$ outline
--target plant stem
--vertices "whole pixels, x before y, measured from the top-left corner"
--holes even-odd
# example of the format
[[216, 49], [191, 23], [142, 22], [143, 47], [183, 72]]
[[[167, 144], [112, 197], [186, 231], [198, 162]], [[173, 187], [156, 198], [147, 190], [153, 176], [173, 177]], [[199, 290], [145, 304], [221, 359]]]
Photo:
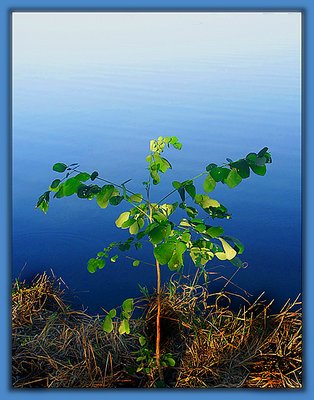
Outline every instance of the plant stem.
[[160, 265], [158, 261], [156, 259], [157, 284], [157, 307], [156, 328], [156, 363], [158, 370], [160, 380], [163, 381], [164, 379], [163, 373], [160, 362], [160, 316], [161, 308], [160, 289], [161, 285], [160, 272]]
[[[157, 204], [160, 204], [161, 203], [167, 198], [177, 191], [177, 189], [175, 189], [173, 190], [166, 195], [160, 200], [159, 200]], [[194, 180], [204, 175], [204, 174], [208, 174], [208, 172], [206, 171], [204, 172], [203, 172], [197, 175], [190, 179], [190, 180]]]
[[[156, 365], [158, 369], [159, 378], [162, 382], [164, 379], [163, 372], [161, 367], [160, 360], [160, 325], [161, 303], [160, 295], [161, 287], [160, 265], [156, 258], [155, 260], [156, 265], [157, 283], [157, 287], [156, 291], [157, 299], [156, 297], [157, 305], [156, 327], [156, 347], [155, 351], [156, 361]], [[152, 222], [152, 216], [153, 210], [151, 205], [149, 202], [149, 218], [151, 224]], [[155, 244], [154, 247], [156, 246]]]

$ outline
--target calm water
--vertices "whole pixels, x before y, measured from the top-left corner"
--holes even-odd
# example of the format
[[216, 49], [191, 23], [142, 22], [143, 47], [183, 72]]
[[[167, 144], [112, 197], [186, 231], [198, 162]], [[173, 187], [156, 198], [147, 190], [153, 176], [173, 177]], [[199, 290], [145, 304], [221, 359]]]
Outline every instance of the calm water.
[[[142, 264], [135, 268], [122, 254], [117, 262], [94, 274], [89, 274], [86, 269], [87, 261], [110, 242], [128, 237], [128, 232], [114, 227], [115, 218], [128, 206], [111, 207], [105, 210], [100, 209], [94, 201], [89, 202], [72, 197], [52, 201], [47, 216], [34, 208], [38, 197], [57, 176], [50, 167], [56, 162], [79, 163], [84, 171], [98, 170], [102, 177], [118, 182], [133, 178], [129, 185], [130, 190], [142, 191], [141, 182], [147, 178], [145, 157], [148, 153], [149, 140], [160, 135], [177, 135], [183, 144], [182, 151], [171, 150], [165, 155], [173, 165], [173, 170], [162, 176], [162, 184], [154, 188], [153, 198], [158, 199], [166, 193], [173, 180], [183, 180], [198, 174], [210, 162], [221, 163], [228, 157], [236, 159], [268, 145], [274, 159], [265, 177], [253, 175], [233, 190], [223, 185], [217, 186], [213, 196], [227, 206], [233, 216], [232, 220], [223, 222], [226, 232], [239, 238], [247, 246], [242, 258], [250, 265], [236, 275], [234, 282], [254, 294], [266, 291], [266, 298], [275, 298], [279, 307], [289, 297], [295, 297], [301, 290], [301, 175], [300, 70], [298, 49], [292, 48], [282, 39], [273, 58], [263, 55], [250, 58], [250, 54], [235, 51], [216, 55], [203, 54], [198, 58], [185, 63], [156, 61], [149, 64], [119, 63], [107, 65], [105, 61], [78, 65], [56, 65], [45, 70], [15, 66], [13, 94], [13, 277], [29, 278], [40, 272], [51, 269], [67, 283], [73, 293], [75, 304], [87, 306], [93, 312], [101, 312], [101, 307], [109, 308], [121, 304], [122, 299], [139, 295], [138, 284], [151, 288], [155, 287], [155, 270]], [[130, 255], [151, 262], [151, 255], [145, 249], [140, 253], [135, 251]], [[220, 270], [227, 276], [231, 276], [235, 268], [231, 265]], [[168, 279], [169, 275], [164, 266], [164, 277]], [[220, 265], [217, 259], [212, 266]], [[175, 194], [171, 201], [177, 201]]]

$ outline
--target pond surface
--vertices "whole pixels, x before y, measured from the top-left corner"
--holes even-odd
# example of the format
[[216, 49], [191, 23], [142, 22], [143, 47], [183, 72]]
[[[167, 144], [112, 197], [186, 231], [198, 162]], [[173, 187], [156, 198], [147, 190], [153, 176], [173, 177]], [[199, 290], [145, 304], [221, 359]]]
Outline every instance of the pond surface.
[[[153, 199], [158, 200], [169, 191], [173, 180], [185, 180], [201, 172], [210, 162], [223, 163], [226, 157], [237, 159], [268, 146], [274, 160], [264, 177], [253, 175], [231, 191], [226, 185], [218, 185], [212, 196], [228, 207], [233, 217], [228, 221], [215, 221], [225, 227], [226, 233], [238, 237], [246, 246], [242, 259], [249, 265], [235, 276], [233, 282], [255, 295], [265, 291], [268, 299], [275, 298], [279, 308], [289, 297], [294, 298], [301, 290], [301, 137], [300, 48], [287, 37], [279, 34], [271, 49], [262, 45], [251, 53], [248, 48], [213, 48], [196, 56], [155, 58], [146, 63], [121, 58], [107, 62], [104, 55], [94, 60], [90, 55], [79, 64], [55, 62], [46, 66], [39, 53], [35, 55], [42, 63], [24, 63], [18, 55], [18, 32], [13, 74], [13, 264], [12, 277], [30, 278], [39, 272], [52, 270], [56, 276], [61, 276], [70, 288], [76, 306], [84, 305], [94, 314], [118, 305], [126, 298], [139, 296], [138, 284], [152, 289], [155, 285], [155, 269], [142, 263], [137, 268], [121, 254], [117, 262], [92, 275], [86, 269], [87, 261], [110, 242], [127, 238], [129, 232], [115, 228], [114, 221], [128, 205], [100, 209], [94, 201], [87, 201], [72, 197], [52, 200], [47, 216], [34, 208], [38, 197], [58, 175], [51, 170], [54, 162], [79, 163], [82, 171], [99, 171], [100, 176], [118, 183], [133, 178], [128, 187], [136, 192], [143, 191], [142, 182], [148, 179], [145, 158], [149, 151], [149, 139], [175, 134], [183, 144], [182, 151], [170, 150], [165, 155], [174, 168], [162, 177], [162, 183], [153, 189]], [[129, 255], [149, 262], [153, 259], [147, 247], [140, 252], [132, 251]], [[217, 269], [228, 278], [236, 270], [231, 264]], [[211, 269], [215, 270], [222, 262], [212, 261]], [[163, 266], [163, 278], [168, 280], [170, 275]], [[179, 198], [174, 194], [169, 200], [174, 203]], [[192, 271], [187, 258], [187, 270]]]

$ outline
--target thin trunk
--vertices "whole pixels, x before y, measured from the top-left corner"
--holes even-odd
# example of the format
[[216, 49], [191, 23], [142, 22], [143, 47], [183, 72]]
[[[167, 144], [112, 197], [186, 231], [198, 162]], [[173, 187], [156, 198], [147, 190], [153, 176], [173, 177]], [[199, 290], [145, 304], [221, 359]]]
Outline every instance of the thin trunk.
[[161, 307], [160, 290], [161, 286], [160, 271], [160, 266], [158, 261], [156, 259], [157, 284], [157, 307], [156, 328], [156, 363], [158, 370], [160, 380], [162, 381], [164, 380], [162, 368], [160, 362], [160, 317]]
[[[161, 286], [160, 265], [158, 261], [156, 260], [157, 286], [157, 306], [156, 327], [156, 347], [155, 351], [156, 361], [156, 365], [158, 369], [159, 378], [162, 382], [164, 379], [163, 372], [160, 361], [160, 322], [161, 304], [161, 300], [160, 296]], [[151, 224], [153, 220], [152, 217], [152, 208], [149, 202], [149, 219]]]

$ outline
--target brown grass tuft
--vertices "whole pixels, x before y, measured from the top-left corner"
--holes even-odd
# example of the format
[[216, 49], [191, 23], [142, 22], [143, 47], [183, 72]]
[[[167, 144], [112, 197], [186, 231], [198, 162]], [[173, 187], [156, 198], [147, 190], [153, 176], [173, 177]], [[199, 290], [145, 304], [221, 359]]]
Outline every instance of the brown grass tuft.
[[[279, 313], [272, 314], [271, 303], [267, 304], [259, 298], [250, 304], [246, 297], [225, 291], [210, 293], [207, 285], [201, 285], [195, 280], [191, 283], [184, 279], [182, 283], [174, 282], [162, 291], [161, 327], [162, 331], [161, 349], [163, 353], [171, 353], [177, 365], [165, 368], [165, 386], [180, 388], [235, 388], [302, 388], [302, 324], [301, 303], [298, 298], [292, 302], [288, 301]], [[92, 317], [82, 312], [71, 310], [64, 302], [60, 283], [44, 274], [36, 277], [30, 286], [15, 282], [12, 293], [12, 383], [14, 388], [37, 387], [67, 387], [102, 388], [125, 387], [153, 387], [157, 385], [155, 372], [136, 371], [138, 366], [136, 360], [140, 347], [137, 334], [146, 335], [148, 346], [153, 348], [155, 341], [156, 295], [149, 296], [136, 303], [144, 307], [143, 317], [130, 321], [134, 334], [121, 336], [117, 332], [117, 323], [112, 334], [103, 333], [100, 316]], [[230, 305], [234, 297], [241, 298], [243, 307], [235, 313]]]

